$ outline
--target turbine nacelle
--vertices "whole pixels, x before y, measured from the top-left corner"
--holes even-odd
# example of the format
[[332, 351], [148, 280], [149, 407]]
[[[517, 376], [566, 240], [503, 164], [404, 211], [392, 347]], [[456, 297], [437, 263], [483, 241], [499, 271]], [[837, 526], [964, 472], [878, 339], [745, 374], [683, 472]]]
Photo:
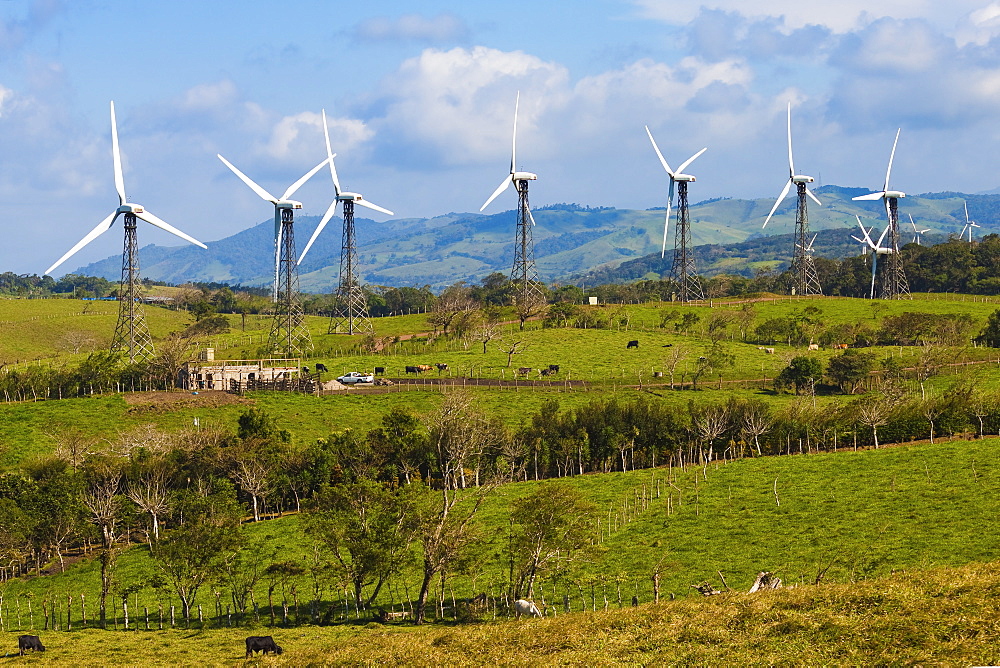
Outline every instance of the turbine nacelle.
[[277, 209], [295, 210], [302, 209], [303, 205], [301, 202], [293, 200], [279, 200], [274, 204]]
[[801, 183], [810, 183], [814, 182], [814, 178], [810, 176], [804, 175], [791, 175], [791, 181], [796, 184]]
[[511, 180], [514, 181], [537, 180], [537, 175], [533, 173], [521, 171], [516, 171], [511, 174]]
[[140, 214], [145, 212], [144, 208], [142, 205], [126, 203], [117, 208], [116, 213], [119, 214]]
[[903, 198], [907, 195], [900, 191], [885, 191], [883, 194], [884, 197], [888, 199], [896, 199]]
[[696, 177], [692, 175], [683, 174], [679, 174], [675, 173], [672, 178], [673, 181], [678, 182], [696, 182]]

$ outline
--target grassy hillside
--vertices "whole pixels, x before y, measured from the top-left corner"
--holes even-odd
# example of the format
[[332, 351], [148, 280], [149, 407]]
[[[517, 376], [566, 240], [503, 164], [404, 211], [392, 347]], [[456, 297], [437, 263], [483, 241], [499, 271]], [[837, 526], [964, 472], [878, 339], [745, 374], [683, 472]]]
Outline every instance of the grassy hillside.
[[[363, 218], [356, 219], [361, 278], [364, 282], [396, 286], [428, 284], [438, 289], [460, 280], [476, 280], [496, 271], [510, 270], [515, 223], [513, 210], [490, 215], [452, 214], [431, 219], [401, 219], [379, 223]], [[632, 210], [555, 205], [534, 210], [535, 257], [541, 278], [550, 282], [659, 252], [662, 241], [664, 209]], [[140, 250], [144, 276], [166, 281], [226, 281], [248, 285], [268, 285], [272, 270], [268, 262], [273, 244], [273, 223], [269, 221], [211, 244], [208, 251], [187, 247], [146, 246]], [[788, 235], [794, 228], [794, 197], [787, 198], [765, 230], [760, 229], [774, 199], [716, 199], [691, 204], [693, 244], [736, 244], [761, 235]], [[968, 198], [970, 213], [983, 227], [983, 235], [1000, 223], [1000, 195], [966, 196], [954, 192], [936, 195], [910, 196], [901, 205], [901, 216], [912, 215], [920, 225], [933, 229], [927, 236], [941, 238], [960, 231], [965, 222], [962, 201]], [[813, 230], [856, 230], [855, 214], [874, 222], [885, 217], [878, 203], [854, 202], [850, 198], [867, 190], [826, 186], [816, 190], [824, 205], [810, 207], [810, 224]], [[340, 253], [340, 237], [335, 219], [328, 232], [320, 237], [302, 266], [301, 285], [306, 291], [327, 292], [336, 287]], [[115, 279], [120, 276], [120, 259], [113, 257], [81, 268], [78, 272]], [[319, 220], [313, 216], [296, 219], [301, 248]], [[849, 239], [840, 234], [835, 251], [840, 255], [850, 246]], [[721, 264], [706, 267], [713, 271], [726, 268]], [[775, 252], [776, 257], [787, 261], [787, 247], [783, 255]], [[832, 249], [817, 245], [820, 255]]]

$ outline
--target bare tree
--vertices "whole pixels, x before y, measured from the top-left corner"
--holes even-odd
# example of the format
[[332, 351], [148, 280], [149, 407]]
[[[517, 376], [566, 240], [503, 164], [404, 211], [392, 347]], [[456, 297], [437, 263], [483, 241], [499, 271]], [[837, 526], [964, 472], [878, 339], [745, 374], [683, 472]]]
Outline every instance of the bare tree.
[[528, 344], [526, 340], [518, 338], [499, 336], [497, 345], [500, 351], [507, 355], [508, 361], [506, 367], [510, 368], [512, 364], [512, 359], [514, 355], [524, 352], [528, 348]]
[[497, 475], [477, 486], [474, 492], [459, 492], [465, 481], [464, 463], [474, 454], [483, 452], [489, 448], [501, 449], [502, 441], [499, 431], [472, 407], [473, 396], [463, 392], [448, 394], [439, 410], [431, 416], [429, 427], [431, 441], [442, 477], [440, 490], [428, 494], [419, 513], [417, 537], [422, 546], [423, 560], [423, 577], [414, 617], [417, 624], [423, 623], [427, 598], [434, 576], [444, 577], [446, 573], [479, 538], [474, 520], [484, 501], [503, 480]]
[[147, 513], [150, 517], [150, 528], [147, 532], [147, 541], [152, 547], [152, 542], [158, 540], [160, 536], [160, 527], [159, 518], [170, 509], [170, 491], [168, 470], [166, 462], [160, 458], [134, 466], [127, 477], [125, 492], [128, 498], [143, 512]]
[[516, 296], [513, 304], [515, 313], [518, 317], [520, 330], [524, 329], [525, 322], [529, 319], [535, 316], [543, 315], [548, 308], [548, 304], [545, 297], [542, 293], [529, 290], [526, 293]]
[[436, 302], [433, 310], [428, 316], [428, 322], [434, 327], [436, 331], [440, 330], [442, 334], [447, 335], [450, 328], [464, 320], [476, 309], [477, 305], [471, 294], [471, 289], [463, 282], [459, 282], [445, 289]]
[[180, 371], [183, 366], [190, 358], [191, 341], [177, 336], [172, 336], [157, 344], [157, 353], [150, 365], [151, 374], [162, 382], [168, 391], [175, 386]]
[[741, 429], [746, 439], [752, 438], [758, 456], [763, 455], [759, 441], [759, 437], [765, 433], [770, 427], [772, 423], [772, 419], [768, 413], [767, 406], [762, 402], [753, 402], [746, 406], [742, 416], [742, 420]]
[[675, 385], [675, 375], [678, 364], [687, 358], [688, 353], [686, 349], [678, 344], [674, 344], [671, 349], [666, 361], [666, 365], [670, 379], [670, 386], [672, 390]]
[[101, 538], [100, 568], [101, 588], [99, 603], [99, 611], [102, 628], [106, 625], [106, 601], [112, 587], [114, 571], [117, 559], [118, 526], [121, 510], [121, 499], [119, 495], [121, 484], [121, 472], [113, 462], [98, 462], [88, 471], [87, 484], [81, 499], [91, 516], [90, 521], [98, 528]]
[[90, 332], [78, 330], [65, 332], [60, 338], [57, 343], [58, 349], [77, 354], [84, 350], [89, 351], [93, 349], [97, 343], [97, 338]]
[[268, 476], [265, 467], [250, 455], [236, 460], [233, 475], [237, 483], [245, 492], [251, 496], [253, 512], [255, 523], [260, 521], [259, 503], [265, 495], [268, 489]]
[[[702, 446], [701, 453], [703, 464], [712, 459], [714, 441], [722, 435], [730, 426], [728, 405], [720, 404], [700, 406], [696, 408], [692, 406], [692, 414], [693, 424]], [[706, 458], [706, 449], [708, 454]]]

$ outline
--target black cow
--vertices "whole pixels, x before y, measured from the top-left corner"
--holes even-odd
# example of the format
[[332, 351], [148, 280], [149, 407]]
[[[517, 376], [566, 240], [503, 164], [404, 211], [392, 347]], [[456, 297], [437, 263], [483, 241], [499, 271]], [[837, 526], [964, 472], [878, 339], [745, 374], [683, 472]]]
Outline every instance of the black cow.
[[627, 343], [627, 349], [636, 348], [640, 347], [639, 346], [639, 341], [637, 340], [632, 340]]
[[18, 645], [19, 653], [21, 656], [25, 655], [26, 650], [39, 651], [46, 651], [40, 640], [39, 636], [35, 635], [20, 635], [18, 638]]
[[310, 371], [308, 366], [303, 366], [302, 369], [303, 374], [309, 375]]
[[324, 364], [320, 363], [316, 363], [315, 366], [316, 371], [320, 373], [327, 372], [329, 372], [327, 368]]
[[667, 343], [669, 344], [664, 344], [663, 347], [671, 347], [674, 345], [671, 343]]
[[554, 373], [558, 373], [560, 370], [560, 365], [556, 364], [550, 364], [548, 367], [550, 372]]
[[418, 374], [420, 373], [420, 369], [416, 366], [405, 366], [405, 373], [410, 374], [408, 373]]
[[263, 654], [272, 653], [280, 655], [284, 652], [281, 647], [276, 644], [271, 636], [251, 636], [246, 638], [246, 658], [251, 658], [254, 652], [262, 652]]
[[439, 372], [443, 371], [448, 370], [448, 364], [446, 363], [436, 363], [435, 366], [438, 370]]
[[379, 367], [374, 367], [374, 374], [377, 375], [384, 375], [385, 373], [385, 367], [377, 366]]

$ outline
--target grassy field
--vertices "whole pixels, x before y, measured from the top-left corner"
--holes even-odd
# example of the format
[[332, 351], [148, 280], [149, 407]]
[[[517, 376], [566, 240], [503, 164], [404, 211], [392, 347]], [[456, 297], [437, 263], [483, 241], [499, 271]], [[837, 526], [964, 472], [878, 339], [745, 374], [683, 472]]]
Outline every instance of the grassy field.
[[[770, 457], [678, 471], [665, 469], [591, 475], [566, 479], [599, 508], [601, 541], [578, 569], [541, 581], [535, 600], [560, 601], [567, 595], [576, 609], [637, 597], [642, 603], [652, 599], [651, 575], [659, 570], [663, 596], [693, 597], [692, 585], [706, 580], [721, 586], [720, 574], [733, 589], [746, 590], [759, 570], [775, 571], [788, 583], [807, 584], [817, 581], [848, 583], [884, 576], [897, 571], [1000, 560], [1000, 539], [989, 528], [1000, 518], [1000, 438], [801, 456]], [[502, 551], [510, 503], [542, 483], [524, 482], [506, 486], [490, 500], [480, 518], [484, 526], [480, 557], [470, 574], [454, 574], [444, 595], [470, 596], [482, 591], [498, 594], [504, 579]], [[93, 607], [99, 581], [96, 561], [86, 559], [63, 574], [6, 584], [3, 614], [10, 624], [12, 599], [30, 592], [37, 601], [50, 596], [60, 601], [84, 592]], [[295, 515], [246, 526], [248, 538], [263, 540], [286, 558], [310, 564], [311, 550]], [[135, 547], [122, 556], [118, 576], [121, 585], [148, 583], [157, 570], [144, 547]], [[384, 591], [379, 603], [390, 606], [415, 593], [419, 575], [412, 569], [404, 579]], [[141, 588], [132, 609], [176, 603], [166, 591]], [[211, 617], [214, 603], [207, 589], [199, 600]], [[344, 600], [326, 584], [323, 596], [328, 601]], [[298, 584], [302, 593], [310, 590], [307, 576]], [[258, 590], [257, 601], [266, 602], [266, 593]]]

